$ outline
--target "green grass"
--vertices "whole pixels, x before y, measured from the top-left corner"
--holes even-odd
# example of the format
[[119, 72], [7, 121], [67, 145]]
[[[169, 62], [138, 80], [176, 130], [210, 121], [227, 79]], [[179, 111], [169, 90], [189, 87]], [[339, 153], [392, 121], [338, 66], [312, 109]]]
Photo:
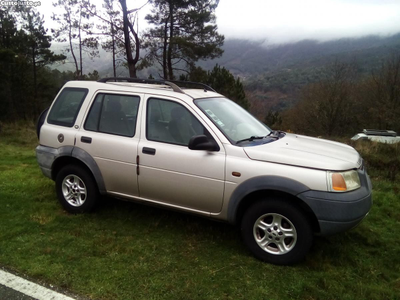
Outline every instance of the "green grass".
[[57, 201], [53, 182], [42, 175], [36, 162], [34, 150], [36, 143], [35, 132], [25, 126], [3, 125], [0, 134], [0, 266], [28, 276], [32, 279], [54, 285], [92, 299], [364, 299], [400, 299], [400, 184], [386, 179], [382, 170], [372, 168], [374, 191], [374, 205], [368, 217], [356, 228], [348, 232], [325, 238], [316, 238], [314, 246], [304, 262], [292, 267], [282, 267], [263, 263], [253, 258], [241, 243], [237, 229], [229, 225], [187, 215], [112, 199], [103, 202], [94, 214], [72, 215], [65, 213]]

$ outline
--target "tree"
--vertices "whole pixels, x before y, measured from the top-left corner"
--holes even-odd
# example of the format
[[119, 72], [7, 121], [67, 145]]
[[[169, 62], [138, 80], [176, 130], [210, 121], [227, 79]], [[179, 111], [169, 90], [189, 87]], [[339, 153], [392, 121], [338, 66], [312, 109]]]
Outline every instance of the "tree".
[[30, 120], [36, 119], [40, 110], [52, 100], [59, 87], [53, 81], [53, 77], [50, 70], [46, 66], [63, 57], [55, 54], [49, 50], [50, 44], [50, 39], [44, 28], [43, 19], [34, 9], [19, 7], [10, 7], [8, 8], [0, 8], [0, 105], [2, 108], [0, 111], [0, 121], [7, 120], [12, 121], [20, 119]]
[[114, 8], [114, 0], [104, 0], [103, 7], [105, 10], [106, 16], [102, 18], [104, 25], [99, 25], [101, 26], [97, 27], [103, 31], [101, 32], [109, 38], [102, 43], [102, 48], [112, 53], [112, 57], [113, 73], [114, 77], [117, 77], [116, 72], [116, 58], [121, 51], [123, 45], [122, 40], [121, 27], [121, 23], [119, 11]]
[[228, 98], [232, 100], [247, 110], [250, 106], [250, 104], [246, 98], [246, 96], [243, 85], [239, 78], [235, 78], [226, 68], [222, 67], [222, 69], [218, 64], [210, 71], [206, 71], [200, 67], [193, 67], [188, 75], [180, 75], [180, 80], [187, 81], [201, 82], [206, 84], [210, 86], [218, 92], [222, 94]]
[[89, 0], [83, 0], [85, 3], [85, 13], [91, 16], [95, 16], [103, 22], [103, 25], [97, 26], [97, 29], [101, 30], [101, 33], [88, 32], [91, 34], [101, 35], [109, 37], [101, 46], [107, 51], [111, 51], [113, 56], [113, 67], [114, 77], [116, 77], [116, 55], [124, 53], [130, 77], [136, 78], [137, 63], [139, 62], [140, 56], [140, 40], [138, 35], [138, 31], [134, 28], [137, 23], [138, 17], [138, 11], [148, 3], [139, 8], [128, 10], [126, 0], [118, 0], [121, 7], [121, 12], [115, 9], [114, 5], [117, 0], [104, 0], [103, 7], [105, 9], [105, 13], [97, 12], [95, 5], [91, 4]]
[[[129, 14], [133, 12], [137, 12], [138, 9], [128, 11], [126, 3], [126, 0], [119, 0], [122, 8], [123, 20], [123, 28], [125, 44], [125, 48], [126, 54], [129, 73], [130, 77], [137, 78], [136, 72], [137, 70], [136, 65], [139, 61], [140, 47], [140, 41], [137, 33], [134, 28], [134, 21], [129, 19]], [[135, 52], [135, 56], [133, 56], [132, 51], [132, 44], [130, 37], [130, 32], [134, 38]]]
[[[65, 55], [56, 55], [50, 50], [51, 42], [51, 37], [47, 33], [47, 29], [44, 28], [44, 17], [40, 15], [41, 14], [29, 7], [25, 7], [21, 6], [18, 11], [21, 15], [23, 24], [22, 28], [25, 33], [25, 45], [24, 49], [32, 65], [33, 83], [34, 90], [33, 99], [33, 103], [36, 104], [38, 83], [37, 82], [37, 74], [39, 69], [49, 64], [66, 59]], [[37, 107], [35, 113], [39, 113]]]
[[125, 56], [125, 44], [123, 34], [123, 21], [119, 10], [115, 8], [115, 5], [118, 0], [104, 0], [102, 6], [104, 10], [98, 11], [96, 5], [91, 4], [89, 0], [85, 0], [85, 13], [91, 16], [95, 17], [101, 21], [101, 23], [96, 25], [96, 29], [100, 31], [89, 30], [88, 35], [103, 36], [101, 45], [104, 50], [112, 53], [112, 58], [113, 72], [115, 78], [116, 76], [117, 62], [117, 56]]
[[0, 7], [0, 80], [0, 105], [2, 109], [0, 111], [0, 119], [11, 118], [15, 116], [17, 103], [15, 103], [15, 99], [13, 96], [13, 74], [15, 74], [17, 68], [16, 61], [18, 42], [18, 31], [16, 25], [16, 18], [11, 14], [9, 9], [4, 9]]
[[281, 117], [279, 112], [277, 111], [275, 111], [269, 110], [264, 120], [264, 123], [271, 128], [275, 129], [279, 129], [282, 123], [282, 117]]
[[223, 35], [218, 34], [217, 29], [216, 20], [214, 12], [218, 5], [219, 0], [149, 0], [153, 6], [152, 13], [146, 16], [146, 19], [152, 27], [144, 34], [144, 48], [148, 51], [142, 66], [147, 66], [155, 64], [160, 64], [163, 73], [161, 77], [172, 80], [175, 78], [174, 71], [182, 71], [188, 73], [195, 66], [195, 62], [201, 59], [212, 59], [221, 56], [224, 51], [220, 48], [225, 40]]
[[369, 123], [368, 127], [371, 128], [372, 126], [377, 129], [392, 129], [400, 131], [400, 123], [399, 119], [400, 111], [400, 55], [391, 54], [393, 55], [382, 63], [381, 69], [371, 73], [371, 76], [363, 81], [361, 87], [361, 96], [364, 103], [365, 111], [365, 115]]
[[354, 64], [347, 64], [336, 61], [325, 69], [325, 75], [319, 82], [305, 86], [301, 94], [301, 101], [293, 108], [284, 114], [284, 118], [283, 122], [285, 130], [290, 130], [313, 135], [327, 135], [325, 136], [340, 135], [346, 133], [354, 132], [358, 126], [354, 108], [355, 106], [356, 68]]
[[[54, 6], [63, 8], [64, 12], [60, 15], [53, 14], [52, 19], [58, 22], [61, 26], [57, 29], [52, 29], [52, 32], [56, 41], [62, 43], [67, 41], [69, 45], [66, 51], [71, 53], [75, 67], [76, 78], [83, 78], [83, 50], [91, 57], [97, 56], [98, 42], [97, 38], [90, 36], [83, 36], [89, 32], [93, 25], [92, 23], [88, 22], [90, 15], [85, 12], [85, 5], [87, 5], [87, 1], [83, 0], [59, 0], [52, 5]], [[77, 42], [78, 54], [75, 50], [75, 43]]]

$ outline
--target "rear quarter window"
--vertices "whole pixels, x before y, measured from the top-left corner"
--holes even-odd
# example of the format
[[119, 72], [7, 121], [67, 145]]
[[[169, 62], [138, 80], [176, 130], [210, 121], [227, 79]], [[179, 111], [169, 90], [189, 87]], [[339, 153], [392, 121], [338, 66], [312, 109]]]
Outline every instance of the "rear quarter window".
[[82, 104], [88, 92], [88, 89], [80, 88], [64, 88], [56, 100], [51, 110], [47, 119], [47, 123], [68, 127], [73, 127]]

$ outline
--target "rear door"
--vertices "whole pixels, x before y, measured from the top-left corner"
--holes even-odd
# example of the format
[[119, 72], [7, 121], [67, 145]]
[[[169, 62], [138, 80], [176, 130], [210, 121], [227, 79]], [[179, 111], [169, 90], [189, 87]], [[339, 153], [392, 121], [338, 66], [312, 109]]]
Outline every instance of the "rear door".
[[94, 97], [93, 103], [88, 111], [84, 124], [76, 136], [76, 146], [86, 151], [94, 158], [100, 169], [104, 180], [107, 192], [120, 195], [138, 196], [138, 192], [136, 168], [136, 158], [140, 132], [137, 121], [139, 113], [140, 102], [143, 97], [141, 94], [135, 94], [98, 92]]
[[[140, 192], [140, 196], [148, 200], [199, 211], [215, 213], [221, 211], [224, 189], [225, 152], [223, 146], [212, 132], [202, 124], [196, 113], [182, 101], [149, 96], [143, 108], [142, 131], [138, 149], [139, 161], [139, 174], [138, 179]], [[214, 139], [219, 146], [220, 151], [203, 151], [191, 150], [187, 147], [191, 136], [206, 134], [210, 139]]]

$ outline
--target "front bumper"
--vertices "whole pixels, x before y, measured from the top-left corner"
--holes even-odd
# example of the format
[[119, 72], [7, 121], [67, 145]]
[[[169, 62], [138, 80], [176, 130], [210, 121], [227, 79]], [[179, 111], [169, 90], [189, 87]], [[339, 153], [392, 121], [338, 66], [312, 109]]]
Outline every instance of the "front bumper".
[[318, 219], [321, 235], [328, 235], [344, 231], [352, 228], [361, 222], [361, 221], [368, 213], [372, 205], [372, 185], [369, 176], [364, 168], [358, 171], [360, 177], [361, 187], [354, 191], [342, 193], [315, 191], [308, 191], [298, 195], [312, 210]]

